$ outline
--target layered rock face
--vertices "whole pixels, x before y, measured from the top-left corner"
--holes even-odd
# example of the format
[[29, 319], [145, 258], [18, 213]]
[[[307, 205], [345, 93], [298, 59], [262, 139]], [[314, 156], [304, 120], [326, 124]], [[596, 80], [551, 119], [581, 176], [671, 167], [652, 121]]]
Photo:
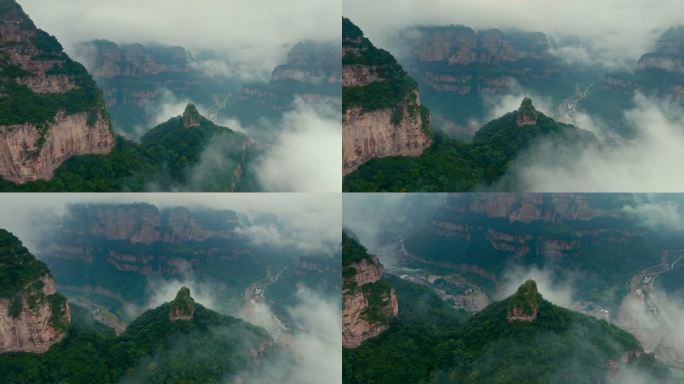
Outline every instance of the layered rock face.
[[537, 317], [542, 300], [542, 297], [537, 290], [536, 282], [532, 280], [528, 280], [519, 287], [517, 291], [509, 300], [509, 305], [507, 315], [507, 319], [509, 322], [514, 321], [534, 321]]
[[370, 159], [393, 156], [419, 156], [431, 143], [431, 117], [429, 111], [420, 103], [420, 94], [416, 84], [403, 70], [391, 54], [375, 47], [351, 21], [343, 19], [343, 147], [343, 175], [349, 174], [354, 171], [357, 167]]
[[[407, 244], [410, 252], [420, 253], [423, 246], [417, 247], [413, 242], [426, 236], [436, 242], [447, 241], [456, 249], [471, 247], [481, 253], [482, 247], [514, 259], [541, 257], [550, 262], [567, 257], [574, 257], [600, 244], [607, 246], [622, 246], [643, 237], [647, 231], [643, 226], [634, 226], [624, 207], [635, 204], [634, 196], [627, 194], [614, 194], [609, 196], [572, 194], [522, 194], [477, 193], [449, 195], [439, 207], [425, 206], [420, 198], [409, 200], [406, 207], [413, 212], [427, 212], [425, 225], [419, 225], [423, 230], [411, 237]], [[464, 251], [464, 258], [477, 265], [478, 258], [466, 257], [470, 252]]]
[[[430, 137], [421, 129], [422, 123], [419, 118], [411, 119], [406, 108], [401, 108], [402, 122], [395, 125], [392, 121], [393, 110], [386, 109], [364, 112], [359, 106], [347, 110], [343, 116], [343, 174], [346, 175], [354, 171], [360, 165], [373, 158], [379, 158], [393, 156], [419, 156], [431, 143]], [[419, 103], [418, 95], [416, 91], [416, 103]]]
[[18, 4], [11, 0], [1, 0], [0, 6], [0, 177], [18, 184], [41, 179], [49, 181], [55, 169], [71, 156], [83, 154], [108, 154], [115, 143], [107, 114], [99, 92], [85, 69], [66, 55], [57, 40], [35, 26]]
[[211, 238], [232, 238], [236, 236], [234, 230], [239, 225], [237, 215], [234, 211], [219, 211], [217, 219], [217, 228], [208, 228], [207, 224], [186, 208], [178, 207], [162, 211], [153, 205], [145, 204], [129, 204], [127, 205], [78, 205], [71, 208], [65, 219], [65, 226], [64, 231], [81, 236], [92, 236], [108, 240], [124, 240], [133, 244], [139, 243], [148, 244], [160, 241], [172, 243], [188, 241], [201, 241]]
[[170, 247], [170, 244], [187, 245], [187, 251], [199, 258], [210, 258], [214, 260], [233, 257], [243, 251], [242, 246], [234, 245], [230, 250], [216, 243], [210, 246], [198, 246], [206, 241], [223, 242], [239, 241], [240, 236], [237, 232], [239, 225], [237, 214], [232, 211], [220, 211], [199, 215], [181, 207], [173, 208], [160, 211], [157, 207], [146, 204], [130, 204], [128, 205], [79, 205], [71, 207], [64, 219], [62, 228], [55, 238], [57, 242], [50, 245], [54, 250], [54, 257], [63, 260], [80, 260], [89, 264], [102, 262], [95, 259], [103, 257], [109, 265], [118, 270], [135, 272], [145, 275], [156, 272], [174, 275], [179, 274], [191, 261], [163, 252], [154, 252], [154, 246]]
[[[446, 208], [462, 214], [469, 213], [486, 216], [490, 218], [504, 219], [510, 222], [530, 223], [536, 221], [546, 221], [556, 223], [568, 220], [577, 220], [586, 221], [601, 217], [624, 218], [625, 214], [623, 210], [610, 209], [596, 203], [598, 197], [589, 198], [580, 194], [520, 194], [488, 193], [484, 194], [452, 195], [447, 198]], [[613, 205], [621, 207], [633, 202], [633, 196], [626, 194], [611, 195]]]
[[412, 55], [425, 62], [445, 62], [451, 65], [468, 65], [474, 63], [484, 63], [513, 62], [525, 59], [538, 59], [547, 60], [551, 58], [548, 52], [549, 46], [548, 40], [543, 33], [533, 32], [513, 32], [506, 34], [497, 29], [492, 29], [476, 32], [470, 28], [463, 26], [448, 26], [446, 27], [427, 27], [406, 31], [403, 36], [408, 44]]
[[[345, 237], [344, 241], [352, 245], [346, 249], [347, 255], [343, 245], [343, 313], [342, 332], [343, 346], [347, 348], [355, 348], [361, 345], [365, 340], [377, 336], [388, 328], [391, 318], [397, 316], [399, 309], [395, 290], [382, 280], [384, 269], [376, 256], [368, 255], [364, 248], [353, 239]], [[360, 260], [349, 253], [351, 247], [365, 254]]]
[[[407, 62], [410, 66], [410, 72], [416, 75], [420, 82], [436, 91], [463, 95], [474, 94], [482, 95], [503, 94], [510, 92], [522, 78], [529, 76], [547, 77], [559, 71], [554, 58], [549, 52], [549, 41], [543, 33], [533, 32], [510, 31], [505, 33], [497, 29], [476, 31], [464, 26], [448, 26], [446, 27], [425, 27], [407, 30], [401, 34], [401, 40], [408, 47]], [[493, 65], [498, 65], [497, 70], [491, 71], [477, 71], [468, 69], [478, 67], [486, 68]], [[540, 72], [538, 66], [539, 61], [546, 63], [544, 71]]]
[[105, 40], [96, 40], [81, 45], [79, 49], [86, 53], [94, 53], [94, 60], [87, 64], [95, 78], [111, 78], [119, 76], [130, 77], [138, 77], [177, 72], [190, 72], [192, 56], [184, 48], [176, 46], [172, 47], [158, 46], [146, 47], [137, 43], [120, 46], [113, 42]]
[[55, 284], [46, 266], [37, 260], [23, 247], [18, 239], [4, 230], [0, 230], [0, 274], [4, 276], [13, 275], [13, 280], [0, 282], [0, 353], [7, 352], [34, 352], [39, 353], [46, 352], [51, 346], [64, 338], [70, 321], [70, 313], [68, 304], [63, 296], [56, 292]]

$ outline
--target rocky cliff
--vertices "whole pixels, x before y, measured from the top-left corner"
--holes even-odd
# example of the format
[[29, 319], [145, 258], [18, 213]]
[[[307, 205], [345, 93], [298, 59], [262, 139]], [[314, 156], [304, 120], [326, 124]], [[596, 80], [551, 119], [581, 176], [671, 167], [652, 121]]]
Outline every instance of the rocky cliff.
[[83, 66], [67, 56], [58, 41], [52, 36], [37, 28], [14, 0], [1, 0], [0, 5], [0, 177], [18, 184], [41, 179], [49, 180], [57, 167], [69, 157], [82, 154], [108, 154], [114, 145], [114, 139], [101, 95], [94, 82]]
[[[627, 194], [610, 196], [567, 194], [510, 194], [488, 193], [479, 194], [451, 195], [447, 197], [444, 205], [428, 221], [429, 234], [448, 242], [455, 238], [474, 243], [485, 241], [487, 248], [500, 252], [504, 252], [519, 258], [528, 257], [542, 257], [548, 261], [557, 260], [569, 255], [574, 255], [586, 247], [598, 244], [626, 244], [644, 235], [645, 231], [643, 227], [629, 225], [629, 215], [622, 208], [634, 203], [634, 196]], [[432, 209], [420, 205], [417, 200], [409, 205], [412, 209]], [[518, 228], [528, 228], [524, 232]]]
[[204, 218], [184, 207], [178, 207], [161, 210], [151, 204], [139, 203], [138, 204], [86, 205], [77, 205], [71, 206], [64, 218], [63, 233], [67, 233], [80, 236], [89, 236], [101, 238], [105, 240], [124, 240], [133, 244], [139, 243], [148, 244], [159, 241], [171, 243], [190, 241], [201, 241], [211, 238], [223, 238], [228, 239], [236, 237], [235, 230], [239, 225], [237, 214], [233, 211], [218, 211]]
[[82, 43], [78, 48], [84, 55], [89, 54], [93, 59], [87, 64], [95, 78], [111, 78], [119, 76], [126, 77], [139, 77], [180, 72], [191, 72], [192, 55], [182, 47], [154, 45], [147, 47], [138, 43], [119, 45], [107, 40], [95, 40], [87, 43]]
[[[148, 204], [130, 204], [128, 205], [76, 205], [71, 207], [65, 215], [61, 229], [54, 237], [56, 241], [50, 245], [54, 251], [54, 257], [61, 260], [79, 260], [89, 263], [101, 263], [97, 260], [101, 257], [109, 264], [118, 270], [135, 272], [147, 275], [154, 272], [160, 272], [173, 275], [180, 273], [189, 261], [171, 254], [149, 250], [147, 246], [155, 248], [186, 244], [200, 244], [205, 241], [224, 242], [237, 241], [241, 236], [235, 231], [239, 226], [237, 214], [233, 211], [193, 212], [183, 207], [179, 207], [160, 210], [156, 207]], [[229, 252], [216, 243], [211, 246], [204, 246], [186, 250], [199, 258], [230, 258], [242, 251], [242, 247], [236, 245]]]
[[515, 222], [530, 223], [536, 221], [544, 221], [556, 223], [569, 220], [588, 221], [600, 217], [625, 218], [625, 212], [620, 209], [615, 209], [634, 202], [634, 196], [627, 194], [612, 195], [611, 198], [598, 196], [589, 196], [578, 194], [519, 194], [489, 193], [485, 194], [451, 195], [447, 197], [446, 208], [462, 214], [467, 213], [472, 213], [498, 219], [504, 219], [509, 222]]
[[405, 72], [389, 52], [376, 48], [363, 34], [361, 30], [348, 19], [344, 18], [343, 23], [343, 170], [344, 175], [351, 173], [360, 165], [373, 158], [396, 156], [419, 156], [431, 143], [431, 116], [429, 110], [421, 105], [419, 89], [415, 83]]
[[390, 320], [398, 314], [398, 304], [395, 290], [382, 279], [384, 269], [376, 256], [371, 255], [354, 239], [345, 234], [343, 236], [343, 319], [342, 328], [343, 346], [347, 348], [355, 348], [359, 346], [366, 340], [376, 336], [388, 328]]
[[422, 62], [442, 62], [452, 66], [480, 63], [485, 64], [522, 61], [527, 59], [548, 60], [552, 58], [548, 51], [550, 47], [547, 37], [543, 33], [535, 32], [511, 31], [505, 33], [497, 29], [491, 29], [479, 31], [463, 26], [447, 26], [443, 27], [425, 27], [413, 29], [403, 32], [402, 37], [408, 46], [411, 56], [415, 57]]
[[0, 352], [46, 352], [51, 346], [64, 338], [70, 321], [70, 310], [65, 298], [56, 291], [54, 282], [46, 265], [35, 259], [16, 237], [4, 230], [0, 230], [0, 276], [4, 278], [0, 280]]

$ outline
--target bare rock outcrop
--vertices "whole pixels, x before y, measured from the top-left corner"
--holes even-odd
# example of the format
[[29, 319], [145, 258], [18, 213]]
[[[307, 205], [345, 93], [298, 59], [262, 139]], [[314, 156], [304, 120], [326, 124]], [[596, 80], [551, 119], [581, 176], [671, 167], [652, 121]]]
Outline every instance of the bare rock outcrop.
[[542, 297], [537, 290], [536, 282], [532, 280], [528, 280], [520, 286], [517, 291], [509, 300], [509, 306], [507, 314], [507, 319], [509, 322], [516, 321], [533, 321], [537, 318], [542, 300]]
[[535, 125], [537, 121], [538, 114], [532, 103], [532, 101], [529, 97], [525, 97], [523, 100], [519, 109], [517, 112], [516, 121], [518, 127], [521, 127], [529, 125]]
[[0, 16], [0, 85], [2, 106], [10, 110], [0, 114], [0, 177], [18, 184], [39, 180], [50, 180], [54, 171], [69, 157], [84, 154], [108, 154], [114, 145], [114, 139], [109, 120], [100, 94], [85, 68], [68, 57], [57, 40], [35, 26], [15, 1], [5, 1]]
[[182, 118], [183, 126], [186, 128], [190, 128], [200, 126], [202, 118], [194, 104], [188, 104], [185, 109]]
[[548, 38], [543, 33], [533, 32], [517, 32], [517, 36], [510, 36], [497, 29], [490, 29], [477, 32], [465, 26], [449, 26], [447, 27], [426, 27], [407, 31], [404, 37], [413, 57], [425, 62], [445, 62], [451, 65], [468, 65], [474, 63], [489, 64], [494, 63], [519, 61], [525, 59], [550, 59]]
[[393, 110], [388, 108], [366, 112], [360, 107], [348, 108], [343, 117], [343, 174], [346, 175], [354, 171], [360, 165], [373, 158], [377, 158], [393, 156], [420, 156], [431, 143], [431, 138], [422, 130], [423, 124], [419, 116], [411, 117], [405, 107], [401, 111], [402, 118], [400, 123], [394, 124], [392, 120]]
[[190, 321], [194, 318], [195, 306], [194, 299], [191, 297], [189, 288], [184, 286], [179, 291], [175, 299], [170, 303], [169, 310], [169, 319], [172, 321]]
[[[411, 28], [402, 32], [399, 37], [408, 52], [405, 65], [411, 68], [409, 72], [423, 84], [438, 92], [457, 94], [466, 97], [481, 97], [487, 95], [499, 95], [511, 93], [522, 81], [531, 76], [538, 78], [550, 78], [559, 72], [557, 60], [550, 52], [549, 39], [542, 33], [535, 32], [509, 31], [503, 32], [497, 29], [477, 31], [465, 26], [452, 25], [448, 26]], [[496, 65], [497, 71], [472, 72], [471, 67], [486, 68]], [[544, 63], [543, 69], [529, 63]], [[465, 124], [466, 120], [459, 123]]]
[[[343, 174], [347, 175], [370, 159], [394, 156], [419, 156], [431, 143], [431, 116], [429, 110], [420, 104], [420, 94], [416, 84], [405, 72], [390, 53], [375, 47], [351, 21], [343, 18], [343, 122]], [[376, 87], [387, 87], [387, 90], [379, 91]], [[386, 100], [378, 102], [381, 93]]]
[[382, 279], [384, 268], [376, 256], [367, 254], [366, 250], [354, 239], [343, 234], [343, 242], [348, 245], [343, 247], [343, 273], [344, 277], [343, 292], [343, 309], [342, 332], [343, 346], [347, 348], [355, 348], [361, 345], [365, 340], [377, 336], [388, 328], [390, 320], [398, 314], [398, 304], [395, 290]]
[[89, 116], [86, 112], [68, 115], [63, 112], [59, 112], [51, 123], [43, 130], [31, 124], [24, 124], [0, 126], [0, 176], [17, 184], [22, 184], [30, 181], [51, 179], [55, 170], [66, 160], [72, 156], [84, 154], [108, 154], [115, 143], [109, 123], [103, 115], [98, 113], [96, 120], [92, 126], [88, 124]]
[[140, 243], [145, 244], [150, 244], [160, 239], [161, 222], [159, 210], [150, 204], [131, 204], [129, 205], [108, 205], [74, 206], [69, 213], [69, 218], [72, 222], [69, 227], [69, 231], [76, 231], [81, 234], [109, 240], [124, 240], [134, 244]]
[[[130, 77], [138, 77], [153, 75], [190, 72], [192, 70], [190, 53], [182, 47], [155, 46], [155, 53], [151, 52], [148, 48], [139, 43], [121, 45], [105, 40], [97, 40], [85, 43], [76, 48], [94, 57], [91, 63], [87, 63], [90, 70], [95, 78], [111, 78], [119, 76]], [[158, 56], [163, 56], [166, 60], [161, 60]]]
[[[455, 195], [447, 198], [447, 208], [454, 211], [463, 213], [468, 212], [495, 218], [505, 219], [510, 222], [517, 222], [530, 223], [536, 221], [546, 221], [555, 223], [567, 220], [577, 220], [586, 221], [600, 217], [623, 218], [626, 214], [622, 211], [606, 209], [597, 204], [593, 204], [585, 196], [574, 194], [555, 194], [551, 195], [533, 194], [519, 194], [489, 193], [487, 194]], [[629, 194], [613, 195], [611, 199], [623, 201], [624, 206], [631, 204], [633, 198]]]
[[[15, 300], [19, 300], [22, 309], [16, 317], [11, 314], [13, 305], [19, 305], [9, 299], [0, 298], [0, 353], [7, 352], [32, 352], [41, 353], [45, 352], [54, 344], [62, 340], [66, 335], [66, 327], [70, 320], [70, 313], [68, 304], [64, 301], [53, 305], [51, 297], [56, 294], [54, 281], [49, 275], [45, 275], [23, 291]], [[43, 287], [36, 290], [32, 290], [36, 287]]]
[[[46, 245], [55, 249], [55, 257], [61, 260], [79, 260], [88, 264], [103, 263], [121, 271], [134, 272], [143, 275], [162, 273], [173, 275], [179, 275], [191, 265], [206, 259], [217, 260], [234, 258], [246, 251], [243, 246], [226, 247], [224, 239], [238, 239], [245, 236], [239, 231], [240, 225], [236, 212], [227, 210], [213, 211], [192, 211], [182, 207], [177, 207], [160, 210], [155, 206], [143, 203], [135, 204], [99, 204], [71, 206], [64, 217], [63, 225], [51, 238]], [[209, 241], [215, 244], [204, 247], [192, 247], [192, 257], [176, 257], [168, 253], [151, 250], [159, 247], [166, 248], [171, 244], [181, 245]]]
[[55, 284], [46, 265], [35, 259], [16, 237], [4, 230], [0, 230], [0, 276], [14, 276], [11, 280], [0, 281], [0, 353], [9, 352], [30, 352], [41, 353], [46, 352], [52, 345], [65, 338], [70, 319], [70, 313], [68, 304], [65, 297], [56, 292]]

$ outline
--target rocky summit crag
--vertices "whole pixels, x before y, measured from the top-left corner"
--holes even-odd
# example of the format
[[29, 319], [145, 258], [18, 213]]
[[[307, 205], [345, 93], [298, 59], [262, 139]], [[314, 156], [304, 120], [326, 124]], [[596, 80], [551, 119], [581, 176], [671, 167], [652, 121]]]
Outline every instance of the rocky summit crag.
[[0, 177], [18, 184], [36, 180], [50, 180], [55, 170], [67, 159], [75, 155], [109, 153], [114, 145], [114, 138], [101, 93], [84, 67], [65, 54], [62, 47], [55, 37], [37, 28], [14, 0], [0, 0]]
[[510, 298], [507, 316], [507, 321], [534, 321], [537, 317], [542, 299], [541, 295], [537, 290], [537, 286], [535, 280], [528, 280], [520, 286], [515, 294]]
[[192, 320], [194, 315], [195, 309], [195, 303], [193, 298], [191, 297], [189, 288], [183, 286], [178, 292], [175, 299], [170, 303], [169, 308], [169, 319], [172, 321], [177, 321], [181, 320], [188, 321]]

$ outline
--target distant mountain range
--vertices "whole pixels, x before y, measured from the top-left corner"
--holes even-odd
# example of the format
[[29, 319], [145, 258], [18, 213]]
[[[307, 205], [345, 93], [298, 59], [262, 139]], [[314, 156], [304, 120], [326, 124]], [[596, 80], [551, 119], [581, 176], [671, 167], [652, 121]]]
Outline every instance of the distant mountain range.
[[77, 56], [86, 59], [86, 65], [101, 88], [116, 132], [134, 136], [149, 124], [150, 114], [163, 104], [179, 100], [189, 100], [206, 108], [211, 119], [236, 118], [244, 125], [252, 125], [265, 118], [274, 119], [281, 117], [284, 112], [292, 109], [294, 98], [298, 96], [310, 101], [336, 100], [339, 104], [340, 92], [341, 60], [339, 50], [334, 44], [311, 41], [303, 41], [292, 46], [284, 62], [274, 69], [269, 82], [245, 79], [246, 75], [239, 73], [238, 65], [212, 51], [202, 51], [194, 55], [185, 48], [151, 44], [128, 44], [120, 45], [107, 40], [95, 40], [78, 45]]
[[[682, 283], [684, 248], [678, 227], [654, 219], [657, 209], [681, 212], [684, 201], [677, 195], [648, 196], [637, 194], [531, 194], [476, 193], [472, 194], [409, 194], [403, 198], [400, 208], [384, 213], [387, 218], [378, 222], [379, 233], [373, 246], [384, 251], [381, 255], [390, 267], [389, 273], [401, 276], [403, 280], [419, 284], [437, 294], [445, 303], [468, 313], [478, 313], [511, 289], [510, 285], [525, 277], [535, 278], [549, 293], [551, 300], [569, 309], [611, 322], [633, 334], [645, 348], [671, 367], [679, 369], [684, 366], [681, 346], [676, 339], [679, 298], [684, 290]], [[397, 290], [400, 313], [402, 309], [401, 291]]]

